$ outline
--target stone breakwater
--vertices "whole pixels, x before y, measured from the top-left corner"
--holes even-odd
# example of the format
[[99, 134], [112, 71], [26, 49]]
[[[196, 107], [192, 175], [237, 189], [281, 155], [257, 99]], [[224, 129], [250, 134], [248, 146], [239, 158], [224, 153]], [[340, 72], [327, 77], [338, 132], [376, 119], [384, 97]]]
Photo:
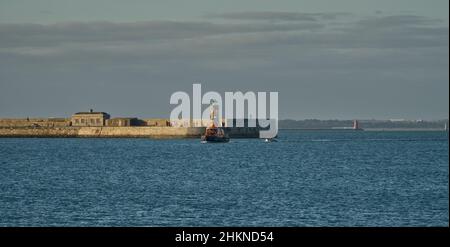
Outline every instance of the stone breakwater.
[[[205, 127], [0, 127], [0, 137], [73, 137], [104, 138], [112, 137], [141, 138], [199, 138], [205, 131]], [[259, 138], [259, 130], [256, 128], [225, 128], [231, 138]]]
[[29, 127], [15, 127], [10, 128], [0, 128], [0, 137], [156, 137], [197, 137], [204, 133], [204, 128], [191, 128], [145, 127], [35, 127], [37, 128]]

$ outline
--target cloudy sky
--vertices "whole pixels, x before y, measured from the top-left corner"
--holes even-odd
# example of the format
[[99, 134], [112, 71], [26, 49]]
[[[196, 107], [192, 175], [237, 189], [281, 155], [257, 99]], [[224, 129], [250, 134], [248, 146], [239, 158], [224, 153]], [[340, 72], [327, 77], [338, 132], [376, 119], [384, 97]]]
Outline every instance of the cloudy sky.
[[110, 112], [113, 116], [168, 117], [173, 106], [169, 104], [170, 94], [180, 90], [191, 93], [193, 83], [201, 82], [204, 91], [279, 91], [279, 117], [295, 119], [317, 118], [322, 119], [361, 119], [376, 118], [437, 119], [448, 118], [449, 86], [449, 33], [448, 0], [338, 0], [301, 1], [235, 0], [220, 1], [202, 0], [181, 1], [161, 0], [144, 1], [86, 0], [68, 1], [56, 0], [0, 0], [0, 117], [68, 116], [74, 112], [91, 109]]

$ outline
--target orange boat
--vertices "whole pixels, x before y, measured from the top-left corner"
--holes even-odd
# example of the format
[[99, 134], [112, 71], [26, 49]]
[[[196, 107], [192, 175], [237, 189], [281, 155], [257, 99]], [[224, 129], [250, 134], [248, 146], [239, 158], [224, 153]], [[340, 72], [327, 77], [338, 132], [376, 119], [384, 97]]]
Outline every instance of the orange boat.
[[229, 142], [230, 138], [229, 137], [225, 132], [223, 128], [215, 127], [217, 126], [212, 125], [211, 127], [207, 127], [206, 130], [205, 135], [202, 135], [201, 138], [202, 142]]
[[216, 101], [212, 100], [210, 106], [210, 118], [211, 122], [210, 126], [207, 127], [206, 130], [205, 134], [201, 136], [202, 143], [203, 142], [229, 142], [229, 137], [225, 132], [224, 128], [220, 127], [216, 127], [220, 124], [218, 124], [219, 120], [217, 116], [218, 115], [219, 107]]

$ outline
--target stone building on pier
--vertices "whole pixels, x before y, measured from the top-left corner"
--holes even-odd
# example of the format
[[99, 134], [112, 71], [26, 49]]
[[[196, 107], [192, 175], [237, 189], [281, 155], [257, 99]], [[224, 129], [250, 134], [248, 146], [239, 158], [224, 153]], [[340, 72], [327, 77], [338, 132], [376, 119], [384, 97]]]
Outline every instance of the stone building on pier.
[[72, 126], [105, 126], [106, 122], [106, 120], [110, 119], [110, 115], [104, 112], [94, 112], [92, 109], [88, 112], [79, 112], [74, 114], [71, 118], [71, 122]]

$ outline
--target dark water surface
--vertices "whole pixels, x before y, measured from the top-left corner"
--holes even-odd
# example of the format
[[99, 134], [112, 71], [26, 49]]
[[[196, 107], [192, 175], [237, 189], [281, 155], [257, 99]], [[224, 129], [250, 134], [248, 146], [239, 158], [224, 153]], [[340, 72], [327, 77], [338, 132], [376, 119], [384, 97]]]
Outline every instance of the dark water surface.
[[448, 134], [443, 132], [288, 131], [279, 132], [279, 142], [265, 143], [257, 139], [235, 139], [225, 144], [202, 144], [196, 139], [166, 140], [138, 139], [92, 139], [0, 138], [0, 226], [248, 226], [449, 226], [449, 155]]

